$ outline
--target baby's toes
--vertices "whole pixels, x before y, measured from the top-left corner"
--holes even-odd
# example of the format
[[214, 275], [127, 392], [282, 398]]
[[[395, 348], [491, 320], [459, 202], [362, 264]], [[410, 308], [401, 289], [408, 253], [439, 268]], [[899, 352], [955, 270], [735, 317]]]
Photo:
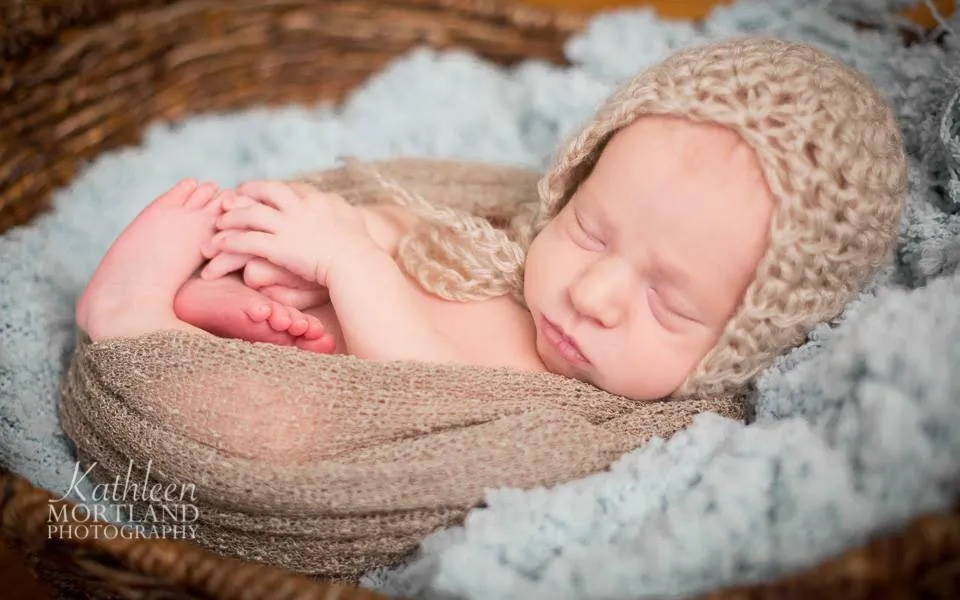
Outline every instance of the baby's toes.
[[308, 322], [308, 327], [301, 337], [308, 340], [316, 340], [322, 338], [326, 332], [324, 325], [320, 319], [312, 315], [305, 315]]
[[309, 323], [306, 315], [305, 315], [295, 308], [288, 308], [291, 318], [291, 324], [288, 330], [288, 333], [294, 336], [301, 336], [309, 329]]
[[280, 332], [284, 332], [288, 331], [293, 321], [289, 308], [273, 301], [271, 304], [271, 313], [268, 319], [271, 328], [275, 331]]
[[271, 316], [272, 310], [271, 302], [258, 299], [250, 304], [244, 311], [247, 316], [254, 322], [261, 323]]
[[295, 344], [300, 349], [323, 354], [333, 354], [336, 350], [336, 341], [331, 335], [327, 335], [315, 340], [310, 340], [300, 337], [296, 339]]

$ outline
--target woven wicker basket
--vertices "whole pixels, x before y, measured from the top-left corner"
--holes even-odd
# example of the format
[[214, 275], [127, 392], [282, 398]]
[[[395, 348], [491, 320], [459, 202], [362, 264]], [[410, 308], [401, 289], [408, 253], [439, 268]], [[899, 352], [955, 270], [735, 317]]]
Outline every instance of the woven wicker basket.
[[[141, 130], [152, 121], [177, 119], [196, 112], [323, 99], [337, 101], [389, 60], [421, 43], [438, 48], [460, 46], [503, 64], [531, 57], [561, 63], [563, 42], [585, 24], [585, 15], [481, 0], [35, 0], [0, 4], [0, 232], [27, 221], [46, 207], [51, 191], [68, 183], [80, 164], [107, 150], [138, 141]], [[0, 468], [0, 513], [4, 541], [29, 556], [39, 577], [67, 597], [182, 598], [382, 598], [372, 592], [311, 579], [273, 567], [220, 557], [189, 543], [164, 540], [48, 539], [46, 526], [51, 494], [16, 474]], [[960, 597], [960, 506], [956, 511], [922, 518], [897, 533], [807, 571], [768, 584], [720, 592], [711, 598], [785, 598]]]

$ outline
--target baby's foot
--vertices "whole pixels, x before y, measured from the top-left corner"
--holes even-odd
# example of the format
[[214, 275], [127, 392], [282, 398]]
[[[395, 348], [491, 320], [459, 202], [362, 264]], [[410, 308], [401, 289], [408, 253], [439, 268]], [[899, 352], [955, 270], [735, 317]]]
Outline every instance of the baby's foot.
[[204, 260], [199, 250], [200, 244], [215, 233], [214, 223], [220, 211], [216, 196], [216, 186], [208, 183], [198, 185], [194, 180], [182, 180], [144, 209], [113, 243], [78, 300], [75, 315], [77, 325], [95, 341], [106, 338], [135, 336], [166, 329], [199, 331], [176, 318], [172, 303], [178, 290]]
[[334, 342], [331, 336], [326, 336], [322, 322], [316, 316], [304, 314], [294, 308], [283, 306], [247, 286], [235, 274], [212, 280], [204, 280], [198, 277], [192, 278], [181, 288], [174, 301], [174, 308], [178, 317], [186, 322], [219, 336], [240, 339], [247, 341], [293, 346], [299, 341], [309, 344], [312, 351], [323, 352], [326, 347], [334, 348]]

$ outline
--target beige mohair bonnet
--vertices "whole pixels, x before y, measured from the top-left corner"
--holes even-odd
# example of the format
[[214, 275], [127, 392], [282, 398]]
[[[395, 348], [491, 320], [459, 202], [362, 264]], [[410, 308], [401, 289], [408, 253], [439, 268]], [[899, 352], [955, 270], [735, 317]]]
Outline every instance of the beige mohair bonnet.
[[769, 230], [769, 245], [739, 307], [718, 340], [673, 396], [719, 393], [740, 388], [784, 351], [801, 343], [816, 324], [834, 319], [889, 257], [897, 238], [900, 214], [906, 186], [906, 160], [901, 135], [891, 109], [865, 76], [809, 45], [765, 38], [737, 38], [678, 51], [621, 86], [602, 106], [595, 116], [558, 155], [552, 168], [539, 182], [540, 210], [532, 225], [534, 235], [556, 216], [590, 172], [606, 144], [616, 132], [646, 114], [670, 115], [727, 126], [739, 134], [755, 151], [769, 188], [777, 202]]

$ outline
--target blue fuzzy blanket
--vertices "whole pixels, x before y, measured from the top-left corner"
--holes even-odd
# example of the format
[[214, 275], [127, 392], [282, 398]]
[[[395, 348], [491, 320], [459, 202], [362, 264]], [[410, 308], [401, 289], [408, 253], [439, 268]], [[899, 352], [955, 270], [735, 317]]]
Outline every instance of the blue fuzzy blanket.
[[707, 414], [669, 441], [657, 440], [625, 456], [607, 472], [545, 490], [490, 490], [485, 508], [472, 511], [464, 525], [434, 534], [407, 564], [367, 574], [366, 585], [419, 598], [634, 598], [646, 595], [681, 596], [727, 584], [775, 576], [811, 564], [878, 533], [897, 528], [915, 514], [946, 508], [960, 490], [960, 143], [960, 53], [949, 36], [943, 48], [923, 43], [904, 48], [893, 33], [859, 32], [837, 18], [844, 13], [866, 22], [905, 2], [806, 3], [780, 0], [736, 3], [716, 10], [702, 26], [660, 20], [644, 9], [599, 16], [566, 47], [574, 67], [560, 68], [533, 62], [502, 70], [467, 53], [418, 50], [400, 59], [356, 92], [339, 111], [323, 107], [196, 117], [176, 127], [156, 125], [141, 146], [101, 157], [55, 199], [56, 211], [0, 237], [0, 461], [52, 491], [67, 492], [75, 463], [56, 416], [57, 382], [73, 344], [73, 303], [111, 241], [147, 202], [182, 177], [190, 176], [230, 185], [255, 177], [284, 177], [333, 165], [340, 154], [377, 159], [401, 154], [488, 160], [542, 168], [561, 139], [574, 131], [618, 82], [682, 46], [736, 34], [762, 32], [814, 43], [871, 75], [897, 111], [910, 154], [910, 189], [896, 262], [838, 320], [815, 331], [809, 342], [764, 372], [751, 403], [757, 418], [747, 426]]

